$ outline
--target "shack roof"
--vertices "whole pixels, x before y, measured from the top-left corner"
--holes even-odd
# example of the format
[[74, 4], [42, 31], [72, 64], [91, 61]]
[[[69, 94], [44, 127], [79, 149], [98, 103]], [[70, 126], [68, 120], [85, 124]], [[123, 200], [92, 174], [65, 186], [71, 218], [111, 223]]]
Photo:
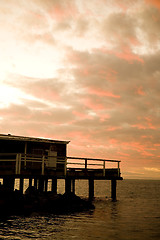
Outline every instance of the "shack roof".
[[71, 141], [65, 141], [57, 140], [42, 138], [29, 137], [23, 136], [19, 136], [8, 134], [9, 135], [4, 134], [0, 134], [0, 140], [12, 140], [17, 141], [32, 142], [38, 142], [45, 143], [49, 143], [54, 144], [52, 143], [63, 144], [67, 144]]

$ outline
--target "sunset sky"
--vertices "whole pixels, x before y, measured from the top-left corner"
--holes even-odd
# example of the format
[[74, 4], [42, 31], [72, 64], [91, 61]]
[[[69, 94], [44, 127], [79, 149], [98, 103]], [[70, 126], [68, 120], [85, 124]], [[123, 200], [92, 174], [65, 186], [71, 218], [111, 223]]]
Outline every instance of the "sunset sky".
[[68, 156], [78, 156], [121, 160], [121, 170], [123, 178], [151, 178], [160, 179], [160, 0], [154, 0], [27, 0], [0, 0], [0, 133], [48, 138], [62, 140], [70, 140], [68, 147]]

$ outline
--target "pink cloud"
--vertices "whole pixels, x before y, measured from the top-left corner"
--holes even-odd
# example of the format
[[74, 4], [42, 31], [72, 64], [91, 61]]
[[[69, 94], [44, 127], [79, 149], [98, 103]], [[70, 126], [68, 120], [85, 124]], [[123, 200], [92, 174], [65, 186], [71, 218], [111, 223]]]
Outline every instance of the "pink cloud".
[[121, 145], [123, 149], [124, 147], [124, 150], [127, 146], [127, 150], [129, 147], [129, 149], [133, 149], [139, 152], [144, 151], [145, 150], [145, 146], [140, 143], [141, 142], [137, 142], [131, 141], [133, 142], [122, 142]]
[[152, 121], [153, 120], [149, 117], [144, 118], [146, 119], [148, 127], [151, 129], [157, 129], [155, 128], [157, 127], [153, 126]]
[[93, 119], [93, 117], [89, 115], [81, 113], [81, 112], [76, 111], [72, 111], [73, 115], [74, 115], [79, 118], [82, 119]]
[[120, 129], [122, 129], [122, 127], [109, 127], [108, 126], [107, 131], [114, 131]]
[[112, 145], [117, 145], [118, 144], [118, 140], [113, 138], [111, 139], [109, 139], [109, 143]]
[[86, 98], [83, 102], [85, 106], [93, 110], [98, 111], [96, 110], [101, 110], [105, 109], [104, 105], [100, 103], [95, 100], [94, 101], [88, 98]]
[[122, 51], [117, 52], [119, 51], [110, 50], [106, 48], [101, 48], [100, 51], [107, 54], [112, 54], [119, 58], [124, 60], [130, 63], [133, 63], [133, 61], [137, 61], [143, 63], [144, 63], [144, 60], [137, 55], [133, 53], [129, 47], [130, 46], [122, 46]]
[[117, 80], [117, 71], [113, 70], [115, 69], [110, 68], [110, 70], [109, 68], [107, 72], [105, 69], [103, 69], [99, 71], [99, 74], [103, 79], [104, 77], [107, 81], [114, 82]]
[[123, 152], [117, 152], [117, 154], [124, 156], [129, 156], [131, 155]]
[[95, 95], [103, 97], [103, 96], [108, 97], [117, 98], [121, 98], [121, 96], [119, 95], [114, 94], [111, 92], [102, 90], [102, 89], [89, 88], [88, 90], [89, 94], [95, 94]]
[[141, 153], [142, 155], [147, 156], [154, 156], [154, 154], [144, 151], [145, 152]]
[[153, 145], [159, 147], [160, 147], [160, 143], [156, 143], [156, 144]]
[[34, 90], [34, 95], [40, 98], [50, 99], [55, 100], [60, 100], [60, 97], [58, 93], [52, 89], [48, 87], [45, 89], [44, 89], [43, 85], [42, 87], [37, 85], [36, 84], [36, 88]]
[[146, 129], [148, 128], [144, 125], [139, 123], [137, 124], [130, 125], [132, 126], [130, 127], [135, 127], [139, 129]]
[[118, 58], [123, 59], [129, 62], [129, 63], [133, 63], [133, 61], [138, 61], [142, 63], [144, 63], [144, 60], [137, 55], [131, 52], [130, 48], [128, 47], [123, 47], [123, 51], [121, 52], [115, 52], [115, 54]]
[[134, 37], [130, 37], [129, 40], [132, 45], [137, 46], [141, 45], [141, 44], [138, 40], [138, 39]]
[[81, 68], [79, 72], [80, 72], [80, 75], [87, 76], [89, 75], [89, 69], [85, 68], [81, 70]]
[[99, 115], [101, 123], [102, 122], [103, 122], [111, 117], [110, 116], [109, 114], [101, 114], [103, 115]]
[[50, 16], [57, 21], [61, 21], [71, 16], [76, 16], [77, 12], [78, 14], [76, 7], [72, 4], [74, 3], [69, 3], [69, 2], [64, 6], [59, 3], [53, 5], [55, 6], [51, 8], [49, 12]]
[[144, 91], [142, 86], [138, 87], [136, 92], [137, 94], [142, 96], [146, 95]]
[[153, 125], [152, 120], [150, 117], [145, 117], [144, 119], [140, 117], [138, 117], [139, 122], [140, 121], [143, 121], [143, 123], [139, 123], [131, 125], [133, 127], [135, 127], [139, 129], [156, 129], [156, 126]]

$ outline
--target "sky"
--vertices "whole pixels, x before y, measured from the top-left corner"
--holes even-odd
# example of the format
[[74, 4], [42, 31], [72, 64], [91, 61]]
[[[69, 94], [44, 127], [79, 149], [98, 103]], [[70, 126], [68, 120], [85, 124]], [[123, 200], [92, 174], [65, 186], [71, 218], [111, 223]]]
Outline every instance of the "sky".
[[121, 160], [121, 170], [123, 178], [145, 178], [160, 179], [160, 69], [160, 0], [93, 0], [89, 1], [79, 0], [0, 0], [0, 133], [27, 136], [41, 137], [62, 140], [70, 140], [68, 147], [68, 156], [73, 156]]

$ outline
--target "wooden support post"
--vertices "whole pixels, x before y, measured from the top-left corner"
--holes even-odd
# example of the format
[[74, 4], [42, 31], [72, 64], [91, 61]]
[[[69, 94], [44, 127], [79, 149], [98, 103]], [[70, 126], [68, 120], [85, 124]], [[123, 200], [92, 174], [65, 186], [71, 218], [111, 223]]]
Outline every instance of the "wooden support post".
[[4, 187], [14, 191], [14, 187], [15, 179], [13, 176], [5, 176], [3, 179], [3, 185]]
[[111, 195], [112, 201], [116, 201], [116, 181], [117, 180], [113, 179], [111, 181]]
[[20, 177], [19, 189], [22, 194], [23, 194], [24, 186], [24, 178], [22, 177]]
[[70, 178], [66, 178], [65, 181], [65, 193], [71, 193], [71, 179]]
[[41, 192], [43, 192], [44, 188], [44, 178], [39, 178], [38, 190]]
[[71, 192], [75, 194], [75, 179], [72, 179], [71, 182]]
[[94, 197], [94, 180], [95, 179], [91, 178], [89, 180], [89, 200], [91, 200], [92, 201]]
[[32, 178], [29, 178], [29, 187], [32, 187]]
[[57, 178], [52, 178], [52, 184], [51, 191], [56, 194], [57, 194]]
[[44, 182], [45, 183], [45, 187], [44, 185], [45, 188], [44, 191], [47, 192], [48, 188], [48, 179], [46, 178]]

